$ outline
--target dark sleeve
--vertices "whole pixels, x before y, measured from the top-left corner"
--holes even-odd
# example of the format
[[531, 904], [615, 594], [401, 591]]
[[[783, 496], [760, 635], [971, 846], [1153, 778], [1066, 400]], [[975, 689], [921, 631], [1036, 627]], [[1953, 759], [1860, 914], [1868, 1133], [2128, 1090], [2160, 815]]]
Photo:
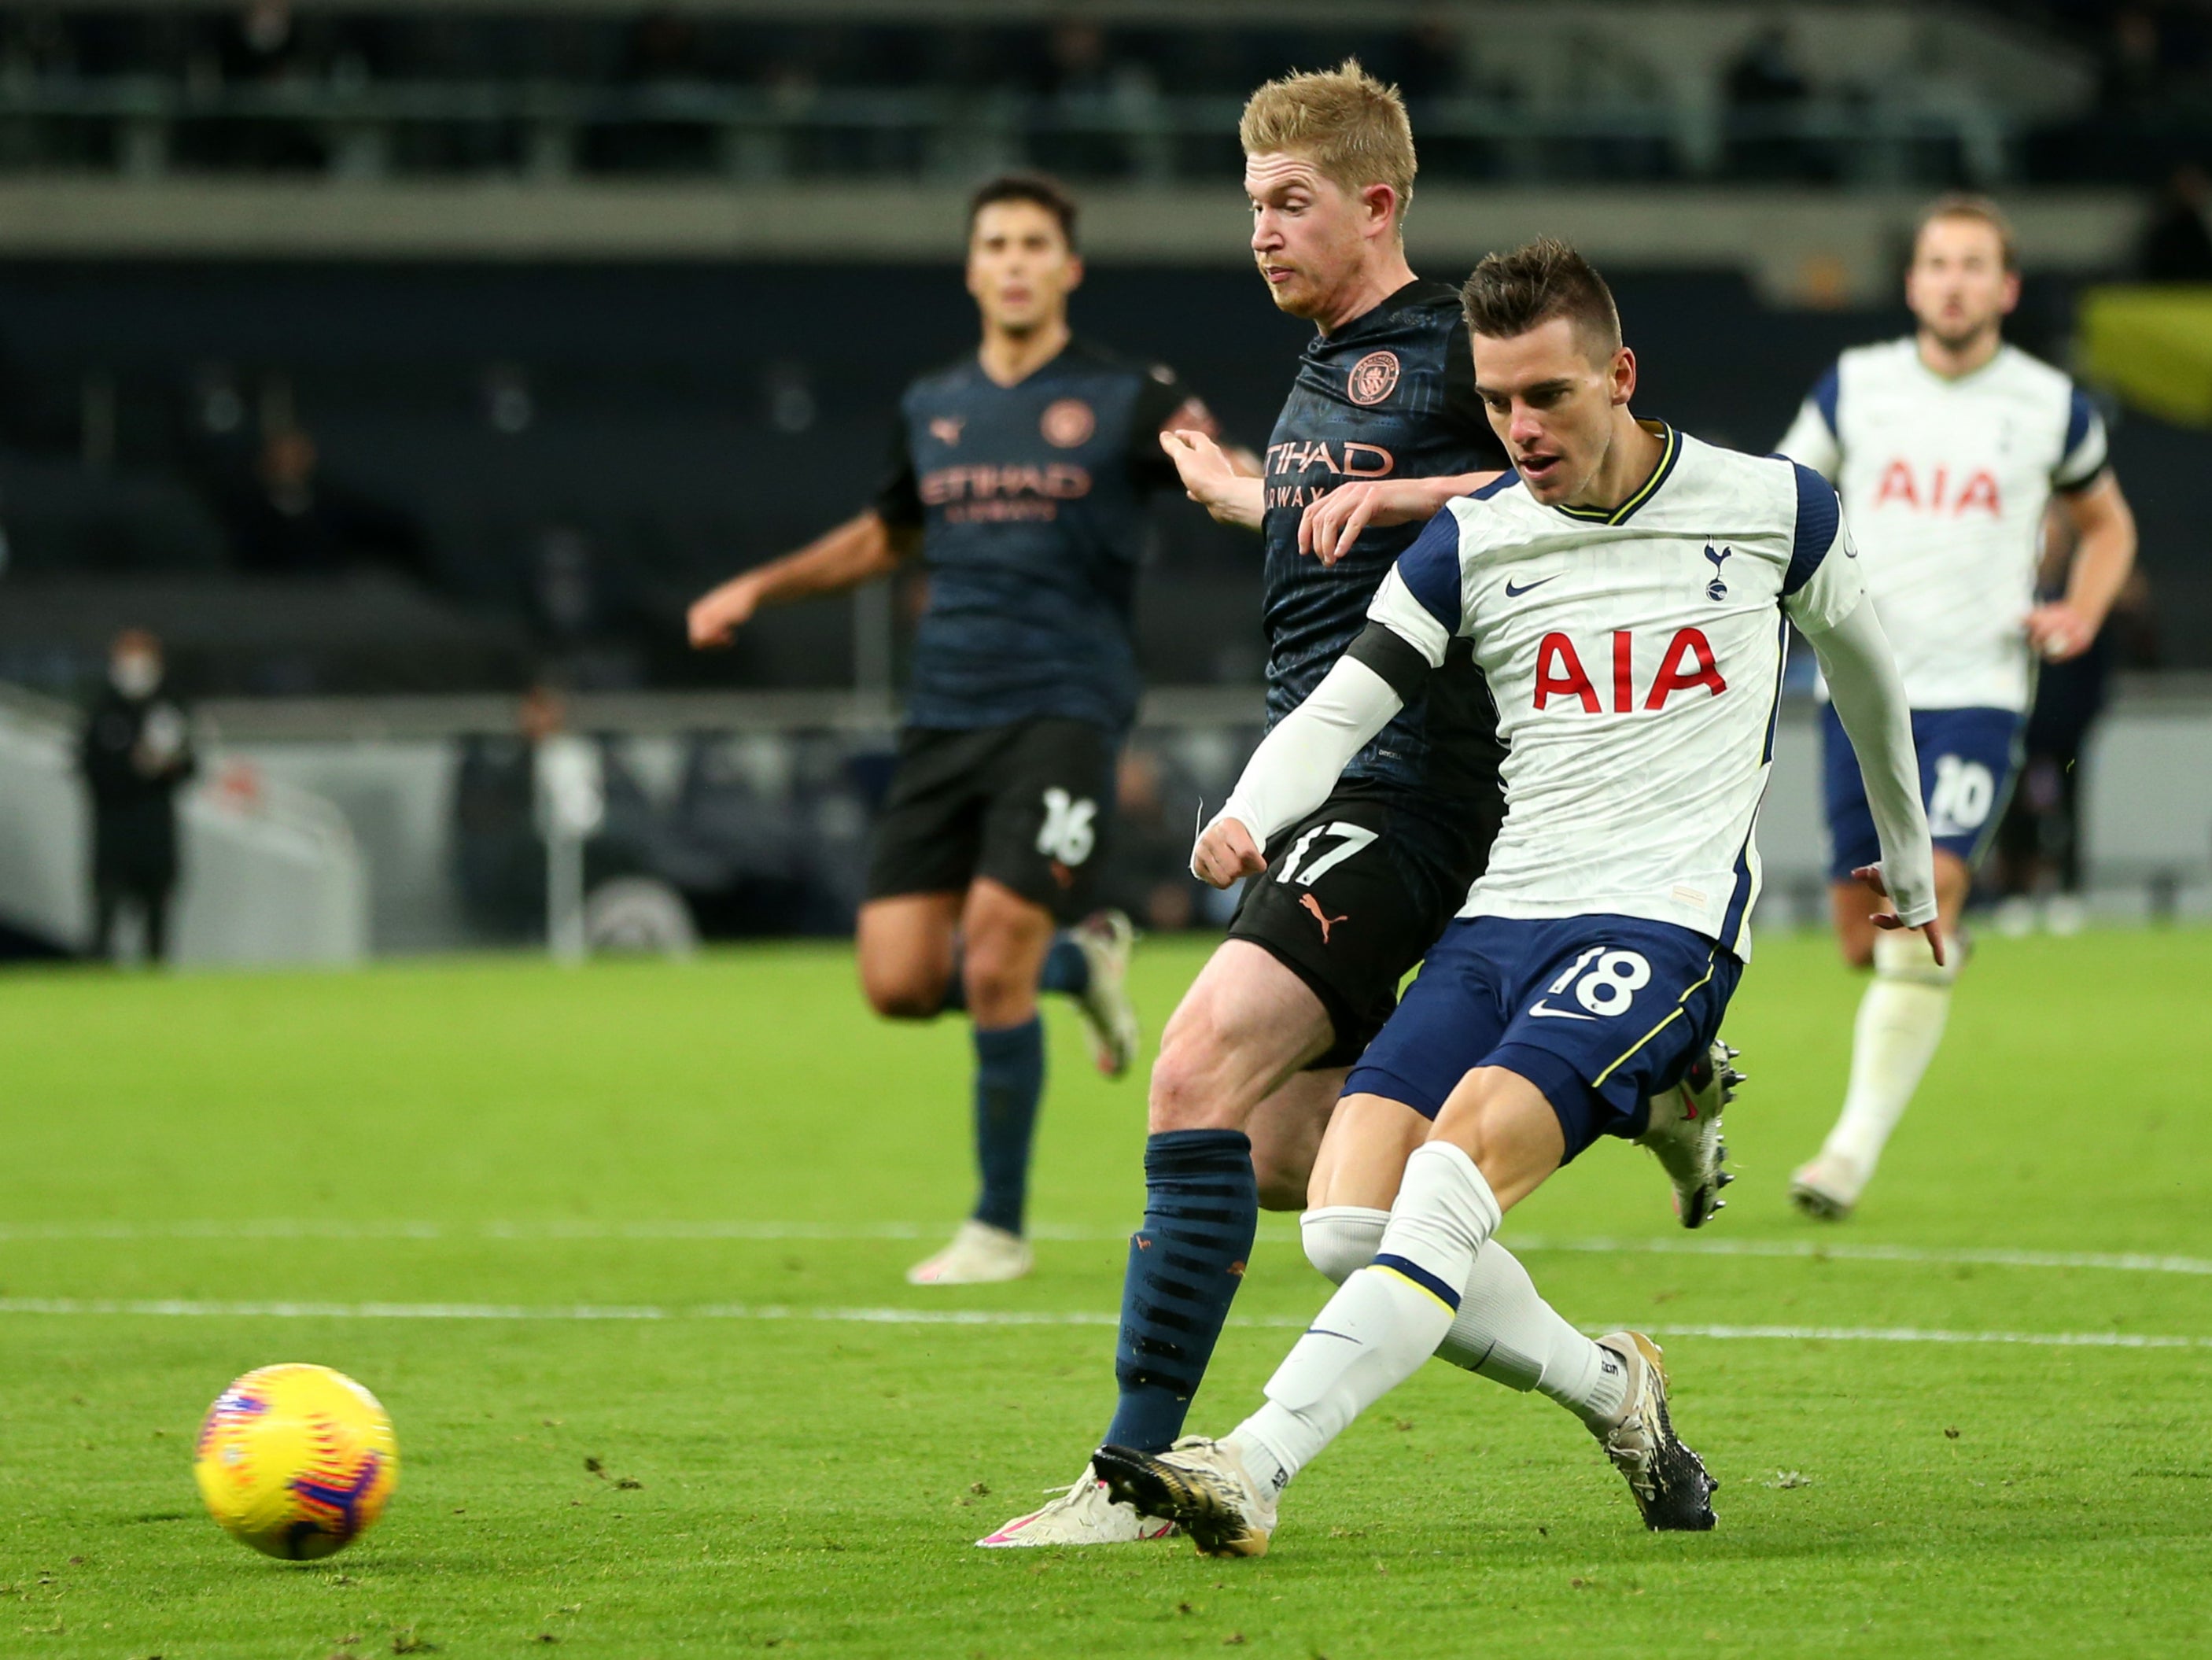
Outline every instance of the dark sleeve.
[[924, 514], [908, 439], [905, 411], [902, 405], [896, 423], [883, 478], [870, 504], [886, 525], [897, 527], [917, 527], [924, 523]]
[[1469, 334], [1463, 319], [1454, 323], [1447, 339], [1445, 372], [1445, 418], [1451, 429], [1464, 439], [1477, 453], [1479, 470], [1504, 470], [1508, 465], [1504, 451], [1489, 421], [1487, 411], [1476, 391]]
[[1385, 623], [1370, 620], [1346, 651], [1346, 656], [1370, 668], [1388, 684], [1402, 702], [1409, 706], [1420, 700], [1433, 670], [1420, 651]]
[[1201, 431], [1219, 442], [1224, 442], [1219, 424], [1204, 403], [1164, 364], [1154, 364], [1144, 374], [1139, 384], [1130, 426], [1128, 459], [1131, 476], [1141, 489], [1180, 489], [1180, 477], [1174, 465], [1159, 446], [1157, 435], [1164, 430], [1188, 429]]

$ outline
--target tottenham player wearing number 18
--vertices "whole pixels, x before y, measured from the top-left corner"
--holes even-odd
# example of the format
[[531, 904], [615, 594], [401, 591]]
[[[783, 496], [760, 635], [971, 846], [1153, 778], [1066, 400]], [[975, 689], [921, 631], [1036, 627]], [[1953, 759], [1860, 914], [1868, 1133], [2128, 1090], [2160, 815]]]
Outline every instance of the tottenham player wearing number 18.
[[1207, 412], [1164, 367], [1132, 365], [1070, 336], [1066, 300], [1081, 278], [1073, 202], [1054, 182], [1037, 175], [1010, 175], [985, 185], [971, 201], [967, 279], [983, 320], [979, 351], [911, 385], [902, 399], [892, 468], [873, 506], [801, 551], [744, 573], [697, 601], [689, 620], [695, 646], [720, 645], [761, 606], [842, 590], [888, 575], [918, 550], [931, 575], [895, 773], [878, 824], [857, 935], [864, 994], [881, 1015], [919, 1020], [963, 1007], [972, 1021], [976, 1061], [974, 1110], [981, 1195], [950, 1246], [908, 1272], [915, 1284], [1012, 1280], [1031, 1266], [1023, 1227], [1029, 1154], [1045, 1067], [1038, 991], [1067, 994], [1083, 1012], [1100, 1070], [1119, 1077], [1134, 1058], [1136, 1021], [1122, 988], [1132, 935], [1126, 917], [1103, 912], [1066, 931], [1054, 924], [1080, 915], [1107, 825], [1115, 753], [1134, 714], [1139, 688], [1129, 625], [1147, 496], [1178, 482], [1158, 441], [1164, 428], [1210, 429]]
[[[1975, 864], [2004, 812], [2038, 657], [2061, 662], [2087, 648], [2128, 576], [2136, 550], [2132, 517], [2107, 462], [2103, 425], [2087, 398], [2062, 373], [2002, 343], [1999, 329], [2021, 292], [2011, 232], [1996, 206], [1981, 197], [1949, 197], [1932, 204], [1919, 224], [1905, 294], [1919, 325], [1915, 337], [1849, 350], [1816, 386], [1779, 448], [1836, 483], [1863, 549], [1866, 582], [1891, 636], [1911, 707], [1945, 929], [1955, 936]], [[1838, 1220], [1853, 1209], [1939, 1044], [1960, 961], [1938, 964], [1911, 935], [1878, 935], [1863, 921], [1865, 891], [1850, 873], [1872, 856], [1872, 830], [1848, 739], [1830, 708], [1824, 729], [1834, 920], [1846, 962], [1875, 973], [1860, 1006], [1844, 1105], [1820, 1154], [1794, 1175], [1791, 1198], [1809, 1216]], [[2065, 598], [2036, 607], [2033, 587], [2047, 509], [2053, 500], [2080, 539]]]
[[1188, 1437], [1162, 1455], [1108, 1445], [1094, 1459], [1116, 1499], [1176, 1520], [1211, 1554], [1264, 1552], [1285, 1485], [1363, 1411], [1435, 1353], [1480, 1355], [1487, 1375], [1564, 1404], [1598, 1438], [1652, 1529], [1711, 1528], [1712, 1481], [1671, 1426], [1660, 1350], [1639, 1333], [1587, 1338], [1550, 1308], [1492, 1237], [1503, 1214], [1600, 1136], [1639, 1134], [1651, 1092], [1676, 1080], [1712, 1039], [1751, 947], [1747, 920], [1759, 883], [1753, 824], [1770, 764], [1789, 621], [1813, 642], [1861, 757], [1895, 910], [1881, 925], [1924, 927], [1939, 958], [1931, 860], [1904, 694], [1829, 485], [1803, 467], [1717, 449], [1630, 413], [1637, 372], [1605, 284], [1571, 249], [1551, 240], [1484, 259], [1463, 290], [1478, 386], [1517, 471], [1439, 514], [1382, 585], [1366, 630], [1310, 697], [1268, 735], [1194, 851], [1194, 871], [1218, 885], [1257, 873], [1273, 841], [1326, 795], [1344, 763], [1426, 684], [1460, 641], [1470, 642], [1499, 708], [1509, 809], [1487, 866], [1395, 1013], [1351, 1073], [1316, 1170], [1326, 1203], [1384, 1210], [1379, 1238], [1340, 1262], [1340, 1286], [1267, 1386], [1267, 1403], [1223, 1441]]

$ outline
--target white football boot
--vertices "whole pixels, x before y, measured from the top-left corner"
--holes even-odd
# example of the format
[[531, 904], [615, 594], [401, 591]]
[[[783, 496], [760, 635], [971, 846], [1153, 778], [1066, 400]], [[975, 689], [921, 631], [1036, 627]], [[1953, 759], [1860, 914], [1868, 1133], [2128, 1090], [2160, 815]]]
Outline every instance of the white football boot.
[[1126, 982], [1136, 933], [1127, 915], [1117, 909], [1103, 909], [1089, 915], [1070, 933], [1086, 961], [1089, 971], [1087, 988], [1077, 1000], [1097, 1070], [1109, 1079], [1126, 1075], [1134, 1060], [1139, 1042], [1139, 1022], [1127, 993]]
[[972, 1219], [963, 1221], [946, 1247], [907, 1270], [906, 1280], [912, 1285], [961, 1285], [1003, 1282], [1027, 1276], [1034, 1265], [1030, 1244], [1020, 1236]]
[[1042, 1508], [1007, 1522], [993, 1533], [975, 1541], [979, 1548], [1068, 1547], [1144, 1542], [1163, 1538], [1176, 1530], [1174, 1522], [1140, 1514], [1132, 1505], [1115, 1501], [1092, 1465], [1087, 1464], [1080, 1478]]
[[1731, 1064], [1739, 1052], [1717, 1039], [1674, 1089], [1650, 1098], [1648, 1128], [1636, 1141], [1653, 1152], [1673, 1186], [1675, 1213], [1685, 1229], [1698, 1229], [1726, 1204], [1718, 1194], [1735, 1178], [1725, 1169], [1726, 1148], [1723, 1130], [1723, 1113], [1746, 1078]]
[[1597, 1339], [1598, 1345], [1621, 1359], [1626, 1371], [1626, 1394], [1620, 1413], [1609, 1426], [1592, 1426], [1611, 1462], [1626, 1478], [1648, 1530], [1710, 1530], [1717, 1522], [1709, 1499], [1718, 1487], [1698, 1457], [1674, 1432], [1669, 1418], [1662, 1351], [1644, 1334], [1621, 1331]]
[[1150, 1516], [1169, 1516], [1190, 1536], [1201, 1554], [1216, 1556], [1258, 1556], [1266, 1553], [1277, 1521], [1277, 1499], [1254, 1480], [1228, 1444], [1201, 1437], [1183, 1437], [1165, 1452], [1152, 1455], [1109, 1444], [1093, 1455], [1092, 1468], [1103, 1478], [1111, 1497]]
[[1793, 1173], [1790, 1189], [1790, 1201], [1802, 1213], [1816, 1219], [1838, 1221], [1850, 1217], [1865, 1185], [1866, 1177], [1852, 1161], [1825, 1151]]

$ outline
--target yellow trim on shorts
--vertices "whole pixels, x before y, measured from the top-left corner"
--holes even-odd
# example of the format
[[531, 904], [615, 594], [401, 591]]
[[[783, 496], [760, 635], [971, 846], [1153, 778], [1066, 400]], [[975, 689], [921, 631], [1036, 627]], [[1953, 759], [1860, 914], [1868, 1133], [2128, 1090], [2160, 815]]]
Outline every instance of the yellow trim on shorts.
[[1717, 949], [1709, 956], [1708, 966], [1705, 975], [1684, 990], [1678, 1000], [1676, 1007], [1620, 1055], [1594, 1079], [1590, 1087], [1594, 1090], [1601, 1088], [1610, 1076], [1668, 1025], [1682, 1016], [1688, 997], [1711, 981], [1716, 970]]
[[1380, 1263], [1366, 1264], [1366, 1271], [1381, 1273], [1400, 1280], [1404, 1284], [1429, 1298], [1448, 1311], [1456, 1316], [1458, 1310], [1432, 1290], [1396, 1269]]

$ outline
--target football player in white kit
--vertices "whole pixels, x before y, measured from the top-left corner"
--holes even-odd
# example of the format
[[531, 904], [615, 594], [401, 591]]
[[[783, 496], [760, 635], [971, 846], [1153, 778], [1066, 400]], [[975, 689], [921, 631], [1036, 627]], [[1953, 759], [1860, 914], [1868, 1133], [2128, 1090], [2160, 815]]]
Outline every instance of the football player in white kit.
[[1570, 247], [1549, 240], [1482, 262], [1463, 291], [1480, 394], [1516, 470], [1447, 508], [1400, 558], [1371, 605], [1369, 626], [1310, 696], [1267, 737], [1194, 853], [1194, 873], [1218, 886], [1262, 870], [1269, 842], [1326, 796], [1341, 767], [1467, 639], [1499, 707], [1508, 811], [1486, 870], [1386, 1026], [1354, 1067], [1324, 1141], [1303, 1228], [1309, 1257], [1340, 1286], [1266, 1387], [1267, 1404], [1222, 1441], [1186, 1437], [1164, 1454], [1102, 1447], [1093, 1463], [1116, 1498], [1182, 1524], [1203, 1552], [1249, 1556], [1267, 1549], [1281, 1490], [1301, 1467], [1432, 1353], [1566, 1407], [1600, 1439], [1652, 1529], [1710, 1529], [1711, 1479], [1671, 1427], [1660, 1350], [1641, 1333], [1587, 1338], [1548, 1306], [1492, 1233], [1504, 1213], [1600, 1136], [1648, 1137], [1650, 1104], [1710, 1045], [1751, 947], [1747, 921], [1760, 881], [1753, 828], [1771, 760], [1789, 620], [1812, 642], [1861, 757], [1883, 860], [1864, 874], [1895, 897], [1875, 926], [1921, 930], [1941, 960], [1932, 861], [1904, 693], [1829, 484], [1788, 460], [1722, 451], [1630, 414], [1637, 374], [1604, 283]]
[[[1917, 335], [1846, 351], [1808, 398], [1779, 450], [1835, 483], [1863, 551], [1863, 577], [1892, 643], [1910, 701], [1944, 928], [1955, 939], [1973, 868], [2002, 813], [2033, 692], [2034, 657], [2062, 661], [2087, 648], [2130, 574], [2136, 541], [2129, 508], [2106, 463], [2106, 433], [2094, 406], [2065, 374], [2002, 342], [2000, 327], [2021, 292], [2011, 232], [1996, 207], [1983, 198], [1942, 198], [1923, 215], [1905, 286]], [[1845, 960], [1875, 973], [1857, 1013], [1851, 1069], [1841, 1113], [1819, 1155], [1794, 1174], [1790, 1196], [1808, 1216], [1838, 1220], [1853, 1209], [1940, 1043], [1962, 950], [1943, 964], [1911, 933], [1878, 934], [1865, 921], [1867, 891], [1851, 873], [1874, 856], [1874, 832], [1849, 739], [1832, 706], [1824, 713], [1824, 754], [1833, 919]], [[2046, 513], [2053, 500], [2080, 538], [2064, 598], [2037, 606], [2033, 589]]]

